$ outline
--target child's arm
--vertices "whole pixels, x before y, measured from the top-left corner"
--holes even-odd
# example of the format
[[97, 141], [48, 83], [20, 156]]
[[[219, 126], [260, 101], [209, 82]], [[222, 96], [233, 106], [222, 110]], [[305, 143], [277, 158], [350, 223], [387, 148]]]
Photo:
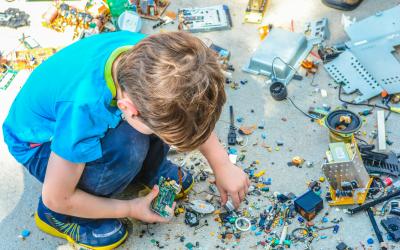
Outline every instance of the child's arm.
[[217, 137], [215, 133], [213, 132], [204, 144], [200, 146], [200, 150], [202, 154], [206, 157], [210, 165], [214, 172], [216, 179], [216, 184], [220, 193], [221, 197], [221, 203], [223, 204], [227, 203], [228, 195], [232, 198], [233, 203], [237, 209], [239, 206], [241, 201], [245, 198], [250, 182], [246, 174], [239, 168], [230, 162], [226, 151], [219, 142]]
[[147, 222], [166, 222], [168, 220], [159, 216], [150, 210], [151, 201], [158, 195], [158, 187], [153, 188], [152, 192], [147, 196], [131, 200], [121, 200], [99, 197], [88, 193], [81, 190], [76, 187], [83, 172], [85, 164], [75, 164], [64, 159], [52, 152], [50, 156], [48, 164], [42, 192], [42, 198], [44, 203], [49, 209], [62, 214], [86, 218], [115, 218], [132, 217]]

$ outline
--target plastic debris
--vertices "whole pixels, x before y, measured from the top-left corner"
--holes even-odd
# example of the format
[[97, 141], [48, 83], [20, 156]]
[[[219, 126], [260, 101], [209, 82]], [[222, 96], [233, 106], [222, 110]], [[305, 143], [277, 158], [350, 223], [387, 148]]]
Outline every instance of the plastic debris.
[[24, 240], [26, 238], [30, 235], [30, 231], [26, 229], [24, 229], [23, 231], [22, 229], [20, 236], [19, 234], [19, 238], [23, 239]]
[[209, 214], [214, 212], [215, 211], [215, 207], [210, 203], [202, 200], [194, 200], [189, 202], [191, 203], [190, 207], [191, 209], [200, 214]]

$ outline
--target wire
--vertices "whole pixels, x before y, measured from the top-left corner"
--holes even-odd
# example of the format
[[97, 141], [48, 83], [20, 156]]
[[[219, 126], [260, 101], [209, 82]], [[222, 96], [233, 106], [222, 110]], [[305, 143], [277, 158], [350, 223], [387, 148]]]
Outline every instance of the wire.
[[316, 73], [314, 73], [312, 79], [310, 83], [310, 86], [315, 87], [319, 86], [318, 85], [318, 83], [316, 84], [314, 84], [315, 77]]
[[285, 98], [288, 99], [293, 106], [299, 111], [306, 116], [312, 119], [315, 119], [315, 117], [314, 117], [309, 114], [305, 112], [296, 105], [290, 97]]
[[367, 145], [370, 145], [368, 142], [356, 136], [354, 136], [354, 138], [362, 142]]
[[271, 66], [272, 72], [272, 77], [273, 79], [277, 79], [277, 77], [274, 65], [276, 59], [278, 59], [291, 69], [297, 74], [299, 74], [298, 72], [293, 66], [286, 62], [281, 58], [277, 56], [278, 57], [274, 57], [274, 60], [273, 58]]
[[[298, 227], [300, 228], [296, 228], [291, 232], [291, 236], [295, 239], [299, 241], [303, 241], [304, 240], [308, 237], [309, 232], [310, 231], [306, 228]], [[303, 233], [303, 236], [296, 235], [298, 234], [296, 233], [301, 233], [301, 231], [305, 232], [307, 233]]]
[[392, 113], [391, 108], [389, 104], [390, 98], [391, 100], [391, 95], [390, 95], [384, 100], [384, 104], [388, 109], [389, 107], [389, 111], [385, 118], [385, 121], [387, 121], [391, 114]]
[[[275, 57], [272, 61], [271, 67], [272, 69], [272, 79], [277, 79], [276, 77], [275, 64], [274, 64], [277, 58], [278, 59], [286, 65], [297, 74], [299, 74], [297, 70], [291, 65], [284, 61], [283, 59], [279, 57]], [[298, 107], [293, 101], [290, 97], [286, 97], [286, 99], [288, 99], [293, 106], [303, 114], [308, 117], [312, 119], [314, 119], [316, 118], [308, 114]], [[314, 77], [313, 76], [312, 83], [314, 79]], [[286, 89], [286, 86], [285, 87]]]
[[366, 106], [370, 107], [383, 109], [389, 111], [390, 111], [390, 108], [383, 106], [375, 104], [363, 103], [356, 103], [347, 101], [342, 99], [341, 96], [342, 88], [343, 84], [342, 82], [340, 83], [339, 84], [338, 99], [342, 102], [349, 105], [362, 106]]

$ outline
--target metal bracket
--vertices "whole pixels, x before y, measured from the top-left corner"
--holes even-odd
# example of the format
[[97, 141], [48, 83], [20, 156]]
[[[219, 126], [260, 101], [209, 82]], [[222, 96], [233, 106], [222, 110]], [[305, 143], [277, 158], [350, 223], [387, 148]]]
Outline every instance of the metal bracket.
[[[264, 39], [252, 56], [247, 65], [242, 68], [243, 71], [248, 73], [265, 75], [271, 78], [272, 74], [272, 64], [275, 58], [279, 57], [285, 62], [294, 68], [297, 69], [310, 52], [315, 44], [316, 40], [308, 40], [305, 35], [284, 30], [279, 28], [275, 28], [270, 31], [268, 36]], [[280, 60], [275, 60], [274, 64], [274, 68], [276, 72], [276, 80], [277, 80], [287, 85], [293, 77], [296, 72]]]
[[312, 40], [316, 40], [317, 43], [321, 43], [327, 39], [328, 39], [330, 34], [329, 31], [328, 24], [328, 20], [327, 18], [323, 18], [317, 21], [311, 22], [306, 23], [305, 26], [304, 32], [309, 39]]
[[347, 85], [344, 87], [345, 93], [350, 93], [357, 90], [362, 93], [354, 102], [359, 103], [364, 102], [385, 90], [390, 94], [392, 94], [400, 92], [400, 61], [398, 56], [396, 59], [395, 52], [400, 53], [395, 49], [400, 47], [400, 23], [398, 18], [400, 11], [400, 5], [376, 14], [358, 22], [354, 22], [344, 29], [351, 40], [345, 44], [348, 49], [331, 62], [324, 65], [328, 72], [337, 82], [342, 82]]

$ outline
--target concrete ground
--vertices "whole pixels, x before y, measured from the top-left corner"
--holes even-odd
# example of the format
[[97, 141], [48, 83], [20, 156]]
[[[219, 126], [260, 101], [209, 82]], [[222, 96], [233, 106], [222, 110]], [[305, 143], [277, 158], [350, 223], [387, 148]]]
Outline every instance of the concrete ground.
[[[230, 1], [196, 0], [191, 1], [173, 0], [168, 10], [176, 11], [179, 7], [206, 6], [227, 2], [230, 8], [234, 25], [232, 30], [195, 34], [200, 37], [209, 38], [217, 44], [232, 52], [231, 63], [235, 66], [234, 79], [238, 80], [247, 79], [248, 83], [237, 90], [227, 87], [228, 100], [223, 114], [216, 130], [222, 141], [226, 141], [228, 125], [228, 106], [233, 105], [237, 117], [242, 116], [246, 125], [258, 124], [265, 119], [265, 129], [257, 131], [248, 138], [246, 158], [243, 166], [247, 166], [254, 160], [260, 160], [259, 169], [266, 169], [266, 176], [272, 178], [271, 192], [292, 192], [300, 196], [307, 188], [307, 181], [319, 178], [322, 174], [320, 167], [328, 145], [328, 137], [326, 129], [310, 121], [286, 101], [276, 102], [270, 97], [264, 78], [243, 73], [240, 69], [248, 60], [251, 54], [260, 42], [257, 32], [258, 25], [242, 23], [247, 1], [234, 0]], [[38, 230], [34, 223], [33, 216], [41, 190], [41, 184], [29, 175], [27, 171], [12, 158], [0, 137], [0, 249], [68, 249], [72, 248], [64, 241], [47, 235]], [[218, 237], [218, 226], [212, 215], [207, 217], [209, 225], [195, 231], [183, 223], [183, 214], [168, 224], [160, 225], [151, 225], [144, 235], [140, 237], [141, 231], [147, 229], [145, 225], [135, 222], [131, 223], [129, 239], [119, 249], [157, 249], [151, 239], [157, 240], [167, 249], [184, 249], [186, 243], [199, 241], [201, 249], [227, 248], [248, 249], [266, 237], [255, 236], [254, 232], [244, 233], [238, 245], [231, 242], [224, 244]], [[331, 35], [328, 45], [347, 40], [341, 22], [342, 12], [325, 7], [317, 0], [271, 0], [263, 23], [273, 23], [275, 27], [289, 28], [292, 19], [295, 31], [302, 32], [304, 22], [328, 17]], [[19, 38], [23, 32], [32, 36], [43, 46], [64, 46], [72, 41], [70, 36], [54, 32], [41, 26], [41, 15], [50, 3], [17, 1], [10, 3], [4, 1], [0, 2], [0, 11], [10, 7], [17, 7], [31, 14], [31, 26], [16, 30], [0, 27], [0, 50], [8, 51], [17, 47]], [[362, 213], [352, 217], [344, 214], [342, 208], [329, 208], [326, 202], [324, 211], [329, 211], [329, 219], [343, 218], [338, 234], [334, 234], [329, 230], [319, 235], [326, 235], [327, 239], [313, 240], [312, 249], [334, 249], [340, 240], [351, 246], [362, 250], [360, 242], [365, 244], [368, 238], [375, 239], [371, 249], [378, 249], [377, 241], [367, 216]], [[325, 104], [335, 107], [341, 104], [337, 98], [337, 90], [325, 70], [321, 67], [314, 80], [318, 87], [312, 87], [307, 77], [302, 81], [292, 81], [288, 87], [289, 94], [300, 108], [307, 110], [309, 106], [321, 106]], [[4, 120], [12, 101], [30, 72], [20, 72], [10, 87], [5, 91], [0, 91], [0, 123]], [[387, 0], [383, 1], [365, 0], [357, 10], [343, 14], [361, 19], [382, 10], [388, 9], [398, 4], [399, 0]], [[394, 143], [390, 148], [399, 151], [400, 135], [397, 128], [400, 118], [394, 113], [386, 123], [389, 137]], [[302, 168], [288, 167], [287, 163], [296, 154], [315, 164], [312, 168]], [[364, 139], [369, 140], [368, 135], [375, 127], [375, 114], [368, 117], [361, 131], [365, 132]], [[274, 147], [277, 140], [283, 141], [284, 145], [277, 151], [269, 152], [261, 146], [263, 132], [266, 136], [265, 143]], [[248, 199], [262, 208], [270, 204], [264, 197], [252, 196]], [[153, 33], [152, 26], [153, 22], [145, 21], [143, 33]], [[22, 241], [18, 236], [24, 228], [30, 230], [31, 235]], [[207, 188], [204, 182], [195, 186], [197, 192]], [[177, 30], [177, 24], [162, 27], [167, 30]], [[322, 97], [317, 89], [326, 89], [328, 97]], [[303, 249], [302, 244], [296, 244], [291, 249]], [[299, 225], [295, 223], [289, 226], [290, 232]], [[179, 240], [180, 235], [187, 237], [183, 244]], [[190, 199], [205, 196], [191, 194]], [[400, 250], [400, 243], [391, 247]], [[314, 221], [319, 222], [323, 212]], [[355, 112], [361, 109], [351, 107]], [[258, 145], [251, 146], [258, 139]]]

